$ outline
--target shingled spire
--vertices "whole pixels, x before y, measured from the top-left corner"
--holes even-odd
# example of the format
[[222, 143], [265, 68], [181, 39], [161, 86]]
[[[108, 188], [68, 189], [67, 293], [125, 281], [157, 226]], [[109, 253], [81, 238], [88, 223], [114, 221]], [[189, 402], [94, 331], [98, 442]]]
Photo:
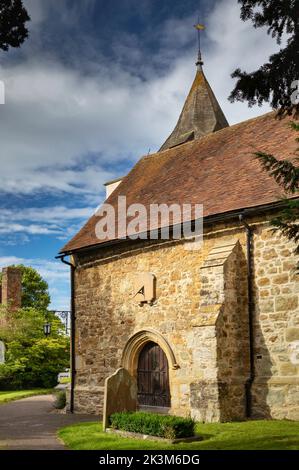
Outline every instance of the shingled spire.
[[[212, 133], [229, 126], [229, 125], [219, 104], [203, 72], [202, 67], [203, 63], [199, 47], [198, 58], [196, 65], [197, 69], [195, 79], [185, 103], [177, 124], [174, 130], [159, 150], [162, 151], [199, 138], [205, 135]], [[196, 25], [196, 27], [202, 25]]]

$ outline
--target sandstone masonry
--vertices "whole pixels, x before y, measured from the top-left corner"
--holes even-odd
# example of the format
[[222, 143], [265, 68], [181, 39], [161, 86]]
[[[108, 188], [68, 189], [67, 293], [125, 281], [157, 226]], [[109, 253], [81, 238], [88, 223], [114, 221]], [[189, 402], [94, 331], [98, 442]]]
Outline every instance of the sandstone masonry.
[[[190, 415], [200, 421], [221, 421], [246, 419], [245, 387], [250, 371], [246, 244], [244, 228], [237, 221], [229, 224], [218, 224], [206, 229], [203, 247], [197, 251], [185, 251], [185, 241], [132, 241], [75, 255], [76, 270], [75, 277], [76, 336], [75, 340], [76, 358], [75, 412], [102, 414], [105, 379], [123, 365], [124, 351], [129, 340], [140, 331], [146, 339], [147, 332], [152, 342], [157, 334], [157, 341], [163, 349], [161, 337], [170, 348], [164, 351], [169, 359], [169, 375], [171, 399], [171, 413], [185, 416]], [[254, 322], [254, 354], [255, 376], [252, 388], [253, 398], [253, 415], [257, 417], [299, 419], [299, 287], [295, 271], [296, 262], [292, 243], [271, 232], [267, 217], [248, 220], [254, 230], [253, 248]], [[153, 273], [156, 280], [156, 300], [151, 304], [140, 304], [133, 298], [134, 275], [143, 272]], [[133, 376], [136, 372], [133, 365], [130, 372]]]

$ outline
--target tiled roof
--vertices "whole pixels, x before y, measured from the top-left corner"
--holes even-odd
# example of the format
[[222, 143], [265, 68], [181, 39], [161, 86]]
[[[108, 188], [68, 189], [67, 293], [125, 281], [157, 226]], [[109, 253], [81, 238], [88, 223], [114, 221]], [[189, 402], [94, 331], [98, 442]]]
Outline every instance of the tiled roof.
[[[128, 175], [106, 201], [116, 208], [118, 195], [127, 196], [127, 205], [134, 203], [141, 203], [148, 207], [151, 203], [203, 204], [205, 217], [268, 204], [277, 201], [281, 196], [281, 189], [269, 175], [261, 169], [261, 164], [251, 155], [257, 150], [273, 154], [279, 158], [292, 158], [296, 148], [295, 134], [289, 124], [291, 117], [277, 119], [274, 112], [264, 115], [218, 131], [198, 139], [158, 153], [141, 158]], [[103, 242], [96, 237], [95, 230], [99, 217], [93, 215], [84, 226], [60, 252], [65, 253]]]

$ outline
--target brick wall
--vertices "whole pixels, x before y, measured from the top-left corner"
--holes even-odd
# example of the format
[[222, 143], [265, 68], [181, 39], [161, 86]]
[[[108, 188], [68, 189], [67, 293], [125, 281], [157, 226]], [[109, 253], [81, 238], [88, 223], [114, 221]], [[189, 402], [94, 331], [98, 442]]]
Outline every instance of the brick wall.
[[1, 303], [8, 306], [12, 309], [17, 309], [21, 307], [22, 288], [21, 284], [21, 280], [22, 276], [20, 270], [17, 268], [11, 267], [7, 267], [2, 269], [2, 274], [1, 297]]

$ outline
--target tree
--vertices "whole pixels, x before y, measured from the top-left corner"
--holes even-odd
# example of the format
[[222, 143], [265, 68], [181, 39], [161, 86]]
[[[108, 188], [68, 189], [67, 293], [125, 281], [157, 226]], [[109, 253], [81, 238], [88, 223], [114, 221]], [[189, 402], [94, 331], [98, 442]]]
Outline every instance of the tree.
[[21, 309], [13, 313], [13, 315], [2, 306], [0, 309], [0, 336], [6, 347], [6, 363], [0, 365], [0, 389], [13, 389], [37, 387], [44, 387], [48, 388], [57, 384], [57, 374], [69, 366], [69, 339], [64, 333], [64, 327], [62, 323], [53, 313], [49, 313], [47, 319], [52, 323], [51, 334], [47, 339], [44, 335], [43, 328], [45, 320], [44, 313], [32, 308]]
[[30, 21], [30, 18], [25, 8], [24, 8], [22, 0], [0, 0], [0, 48], [4, 51], [8, 51], [9, 47], [19, 47], [25, 40], [28, 36], [28, 30], [26, 27], [26, 22]]
[[[48, 290], [48, 284], [42, 277], [34, 268], [21, 265], [16, 265], [12, 267], [18, 268], [22, 274], [22, 307], [27, 308], [32, 308], [46, 312], [49, 305], [51, 301], [50, 296]], [[0, 272], [0, 285], [1, 283], [2, 274]]]
[[[57, 374], [69, 366], [69, 339], [65, 333], [65, 326], [55, 314], [47, 310], [50, 300], [47, 283], [35, 269], [21, 265], [13, 266], [20, 269], [22, 274], [22, 308], [13, 312], [6, 306], [0, 306], [0, 339], [4, 342], [6, 351], [5, 358], [5, 364], [0, 364], [0, 389], [13, 389], [37, 387], [51, 387], [57, 384]], [[44, 325], [46, 321], [51, 323], [51, 334], [47, 339], [44, 335]]]
[[[281, 213], [276, 218], [271, 221], [275, 231], [280, 231], [280, 233], [289, 239], [294, 241], [296, 245], [295, 254], [299, 256], [299, 226], [298, 222], [299, 214], [299, 199], [294, 198], [299, 190], [299, 167], [294, 165], [295, 164], [288, 160], [278, 160], [275, 156], [261, 152], [256, 152], [255, 154], [256, 158], [260, 161], [265, 171], [269, 173], [284, 190], [293, 199], [287, 198], [283, 200], [285, 207]], [[299, 124], [292, 121], [291, 126], [295, 131], [299, 132]], [[299, 161], [299, 147], [296, 152], [295, 161]], [[295, 140], [299, 143], [299, 137]], [[299, 271], [299, 262], [297, 267]]]
[[21, 265], [14, 266], [19, 268], [22, 273], [22, 307], [27, 308], [34, 308], [37, 310], [46, 311], [51, 301], [50, 296], [48, 290], [48, 284], [42, 277], [34, 268]]
[[237, 0], [242, 5], [241, 10], [241, 17], [242, 21], [251, 20], [255, 28], [266, 26], [268, 27], [268, 32], [280, 45], [283, 34], [286, 33], [289, 35], [286, 46], [277, 53], [272, 55], [267, 63], [263, 65], [256, 71], [249, 73], [242, 71], [238, 68], [232, 73], [232, 78], [239, 78], [229, 98], [230, 102], [239, 101], [248, 101], [250, 107], [255, 104], [261, 105], [265, 102], [270, 102], [273, 109], [279, 109], [280, 113], [285, 113], [292, 114], [293, 111], [299, 113], [299, 104], [292, 103], [291, 95], [294, 95], [294, 82], [299, 79], [299, 53], [298, 49], [299, 39], [299, 0]]

